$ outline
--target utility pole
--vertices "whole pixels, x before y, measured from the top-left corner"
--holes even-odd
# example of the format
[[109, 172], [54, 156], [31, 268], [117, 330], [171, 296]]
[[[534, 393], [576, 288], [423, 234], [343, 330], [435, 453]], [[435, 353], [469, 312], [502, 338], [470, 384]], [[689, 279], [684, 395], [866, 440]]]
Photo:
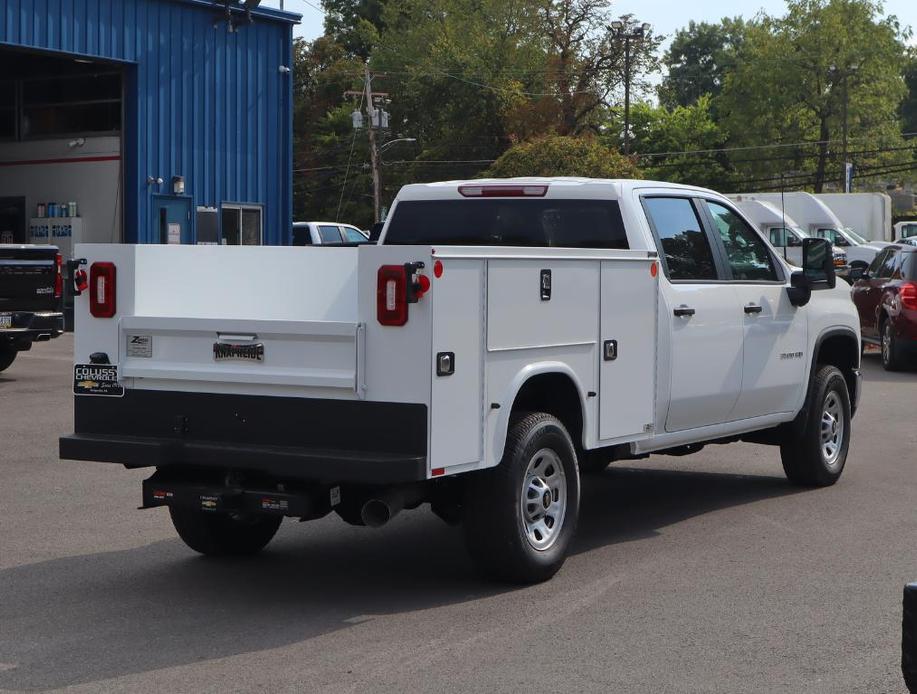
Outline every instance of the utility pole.
[[[371, 85], [371, 76], [368, 61], [364, 65], [364, 78], [365, 100], [367, 106], [368, 122], [367, 130], [368, 134], [373, 184], [373, 223], [380, 222], [381, 196], [381, 176], [379, 164], [379, 154], [377, 148], [375, 132], [376, 123], [374, 123], [376, 111], [373, 101], [373, 97]], [[381, 113], [379, 126], [381, 126]]]
[[630, 103], [632, 55], [631, 50], [631, 42], [643, 40], [651, 27], [647, 22], [634, 26], [618, 20], [611, 23], [609, 28], [612, 32], [614, 37], [624, 42], [625, 59], [624, 70], [624, 86], [625, 90], [624, 119], [623, 153], [627, 156], [630, 152]]

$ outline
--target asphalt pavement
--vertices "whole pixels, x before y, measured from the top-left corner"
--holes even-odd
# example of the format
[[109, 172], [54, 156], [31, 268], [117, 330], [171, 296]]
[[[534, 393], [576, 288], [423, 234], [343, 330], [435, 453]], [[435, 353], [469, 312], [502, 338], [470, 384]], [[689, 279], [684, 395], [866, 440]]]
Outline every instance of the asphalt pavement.
[[140, 511], [140, 482], [148, 473], [112, 465], [58, 461], [57, 437], [72, 430], [70, 335], [36, 347], [0, 376], [0, 689], [96, 691], [495, 692], [905, 692], [900, 672], [901, 587], [917, 577], [917, 373], [885, 374], [874, 354], [864, 359], [865, 391], [844, 476], [835, 487], [812, 491], [787, 484], [775, 449], [747, 444], [716, 445], [684, 459], [660, 456], [616, 466], [584, 481], [579, 536], [564, 569], [547, 584], [521, 588], [486, 583], [474, 574], [459, 533], [425, 510], [403, 513], [382, 530], [351, 528], [334, 516], [306, 524], [287, 520], [269, 549], [254, 559], [215, 560], [198, 557], [177, 539], [164, 509]]

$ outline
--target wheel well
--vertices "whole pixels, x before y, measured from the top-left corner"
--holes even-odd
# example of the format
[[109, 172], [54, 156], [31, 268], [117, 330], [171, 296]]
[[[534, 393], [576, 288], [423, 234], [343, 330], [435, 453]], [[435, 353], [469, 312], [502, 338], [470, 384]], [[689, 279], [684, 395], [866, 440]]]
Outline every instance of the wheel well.
[[859, 367], [860, 349], [855, 337], [851, 334], [844, 333], [830, 335], [821, 341], [816, 358], [816, 363], [820, 365], [832, 365], [839, 369], [845, 378], [852, 401], [856, 402], [855, 393], [857, 382], [854, 372]]
[[511, 417], [524, 412], [546, 412], [558, 418], [567, 429], [577, 449], [581, 448], [583, 439], [583, 409], [578, 390], [570, 377], [561, 373], [548, 373], [534, 376], [525, 382], [513, 402]]

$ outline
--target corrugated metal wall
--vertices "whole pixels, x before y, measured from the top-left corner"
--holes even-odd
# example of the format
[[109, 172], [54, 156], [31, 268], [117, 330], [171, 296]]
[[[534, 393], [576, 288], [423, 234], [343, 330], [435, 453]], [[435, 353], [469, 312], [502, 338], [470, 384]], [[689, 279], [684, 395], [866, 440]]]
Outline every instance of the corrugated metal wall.
[[[0, 0], [0, 44], [62, 52], [120, 61], [126, 63], [124, 155], [125, 241], [158, 241], [158, 226], [154, 227], [151, 208], [152, 194], [171, 192], [169, 184], [173, 175], [183, 175], [193, 205], [219, 207], [222, 202], [263, 204], [265, 244], [288, 244], [291, 225], [292, 138], [291, 75], [281, 73], [280, 67], [292, 65], [292, 26], [289, 16], [271, 10], [257, 11], [253, 25], [242, 25], [236, 33], [229, 33], [213, 4], [197, 0]], [[147, 176], [163, 178], [164, 185], [147, 185]]]

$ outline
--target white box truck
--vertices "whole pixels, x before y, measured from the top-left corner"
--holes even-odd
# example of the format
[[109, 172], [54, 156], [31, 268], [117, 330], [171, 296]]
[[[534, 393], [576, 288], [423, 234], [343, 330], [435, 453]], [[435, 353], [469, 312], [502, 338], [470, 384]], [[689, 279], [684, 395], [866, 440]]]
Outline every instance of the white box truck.
[[575, 179], [508, 179], [409, 185], [400, 191], [377, 244], [346, 248], [84, 245], [77, 248], [89, 276], [87, 290], [78, 296], [74, 371], [75, 431], [59, 440], [61, 458], [107, 462], [155, 470], [143, 484], [143, 508], [167, 506], [179, 535], [194, 551], [215, 555], [256, 553], [270, 541], [284, 517], [308, 520], [333, 512], [354, 525], [380, 526], [401, 510], [428, 503], [443, 520], [462, 525], [470, 554], [487, 576], [522, 582], [543, 581], [559, 570], [574, 535], [580, 503], [580, 473], [656, 452], [683, 456], [710, 444], [742, 440], [778, 445], [787, 477], [799, 485], [833, 485], [844, 469], [860, 389], [860, 324], [847, 290], [836, 285], [829, 243], [807, 238], [802, 270], [791, 269], [729, 200], [709, 190], [654, 182]]
[[814, 196], [825, 203], [832, 212], [841, 222], [844, 227], [852, 230], [862, 237], [872, 241], [891, 241], [893, 209], [892, 197], [883, 192], [865, 192], [863, 193], [825, 193]]

